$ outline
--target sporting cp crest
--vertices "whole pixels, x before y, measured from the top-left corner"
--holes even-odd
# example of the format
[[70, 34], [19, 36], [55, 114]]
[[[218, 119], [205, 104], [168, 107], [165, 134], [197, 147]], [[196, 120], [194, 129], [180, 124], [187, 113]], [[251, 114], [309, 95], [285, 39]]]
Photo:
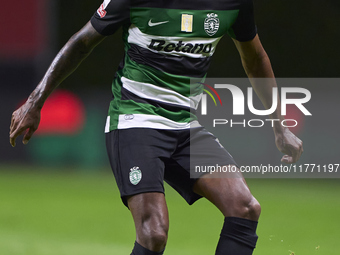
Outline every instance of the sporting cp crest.
[[217, 32], [219, 28], [219, 24], [220, 22], [217, 16], [219, 16], [218, 15], [214, 13], [209, 13], [211, 14], [207, 14], [207, 18], [205, 18], [204, 23], [204, 28], [206, 33], [210, 36], [212, 36]]
[[129, 175], [130, 182], [134, 185], [136, 185], [141, 181], [142, 175], [141, 171], [138, 166], [137, 168], [136, 166], [130, 169], [130, 171], [131, 171]]

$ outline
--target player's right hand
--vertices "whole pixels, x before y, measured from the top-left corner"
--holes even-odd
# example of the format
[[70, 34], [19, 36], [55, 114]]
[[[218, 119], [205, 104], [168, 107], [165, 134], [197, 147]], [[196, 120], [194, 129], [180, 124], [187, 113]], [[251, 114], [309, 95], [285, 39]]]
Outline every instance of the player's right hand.
[[39, 125], [40, 121], [40, 114], [41, 108], [34, 106], [33, 102], [26, 101], [26, 103], [19, 108], [13, 112], [11, 121], [10, 132], [10, 144], [14, 147], [16, 144], [16, 138], [25, 132], [23, 139], [23, 144], [27, 144], [33, 134], [37, 129]]

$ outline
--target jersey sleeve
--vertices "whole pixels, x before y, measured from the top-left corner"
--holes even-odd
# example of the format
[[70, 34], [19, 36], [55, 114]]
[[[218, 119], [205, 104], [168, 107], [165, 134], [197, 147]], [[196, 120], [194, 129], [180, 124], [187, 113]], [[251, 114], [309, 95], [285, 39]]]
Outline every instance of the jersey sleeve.
[[256, 36], [257, 32], [257, 28], [255, 24], [254, 13], [253, 0], [241, 0], [241, 3], [239, 13], [237, 18], [235, 22], [232, 26], [228, 31], [228, 33], [232, 38], [242, 42], [249, 41], [253, 39]]
[[111, 35], [117, 31], [122, 25], [130, 22], [130, 0], [105, 0], [94, 14], [91, 19], [91, 25], [95, 28], [97, 32], [105, 36]]

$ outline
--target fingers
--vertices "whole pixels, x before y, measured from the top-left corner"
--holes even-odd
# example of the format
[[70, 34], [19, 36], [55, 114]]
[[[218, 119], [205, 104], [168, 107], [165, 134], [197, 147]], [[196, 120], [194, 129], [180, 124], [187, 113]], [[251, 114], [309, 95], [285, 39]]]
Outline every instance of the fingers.
[[12, 116], [10, 128], [10, 143], [13, 147], [16, 145], [16, 141], [17, 137], [21, 135], [27, 130], [27, 131], [24, 136], [23, 141], [24, 144], [27, 144], [30, 139], [35, 131], [36, 131], [39, 125], [40, 119], [40, 112], [41, 108], [31, 107], [31, 105], [29, 104], [25, 104], [22, 106], [13, 113]]
[[10, 134], [15, 130], [18, 122], [16, 120], [16, 110], [12, 115], [10, 129]]
[[16, 146], [15, 139], [17, 138], [12, 138], [10, 135], [10, 143], [12, 147], [15, 147]]
[[19, 127], [21, 128], [17, 128], [14, 132], [13, 130], [13, 133], [11, 129], [10, 136], [10, 144], [13, 146], [11, 147], [15, 147], [16, 143], [16, 138], [24, 132], [27, 128], [25, 127]]
[[298, 151], [300, 150], [296, 148], [292, 151], [291, 158], [291, 163], [296, 163], [300, 157], [301, 155], [300, 151]]
[[12, 115], [10, 129], [10, 133], [12, 131], [14, 123], [14, 112]]
[[25, 135], [24, 136], [23, 140], [23, 144], [27, 144], [32, 136], [36, 129], [32, 128], [29, 128]]
[[300, 158], [303, 152], [303, 143], [300, 139], [296, 137], [297, 142], [297, 146], [294, 151], [293, 156], [293, 163], [296, 163]]
[[24, 131], [22, 129], [22, 131], [17, 129], [18, 124], [17, 117], [17, 111], [14, 111], [12, 115], [10, 129], [10, 145], [11, 143], [12, 147], [15, 147], [16, 143], [15, 142], [16, 138], [21, 134], [19, 133]]
[[28, 127], [27, 125], [21, 125], [23, 126], [19, 126], [16, 130], [12, 131], [11, 129], [10, 134], [10, 145], [11, 143], [12, 147], [15, 147], [16, 143], [16, 141], [17, 137], [21, 135], [26, 130], [27, 130], [26, 134], [24, 136], [23, 140], [23, 144], [27, 144], [30, 139], [35, 131], [37, 130], [37, 128], [36, 126], [32, 127]]
[[293, 145], [289, 146], [289, 149], [285, 150], [284, 153], [288, 153], [282, 157], [281, 162], [289, 164], [296, 163], [300, 158], [303, 152], [302, 140], [298, 139], [297, 143], [294, 147]]
[[292, 161], [292, 157], [288, 155], [284, 155], [281, 160], [281, 162], [288, 164], [290, 164]]
[[281, 162], [288, 164], [291, 164], [297, 162], [295, 161], [294, 161], [293, 157], [288, 155], [284, 155], [281, 160]]

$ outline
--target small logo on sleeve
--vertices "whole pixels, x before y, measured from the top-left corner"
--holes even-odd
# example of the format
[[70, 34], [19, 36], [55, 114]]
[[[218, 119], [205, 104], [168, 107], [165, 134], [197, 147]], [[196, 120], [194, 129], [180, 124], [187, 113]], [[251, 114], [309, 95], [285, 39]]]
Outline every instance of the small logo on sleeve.
[[104, 0], [104, 1], [98, 9], [97, 11], [98, 15], [102, 18], [106, 16], [107, 12], [106, 10], [105, 10], [107, 6], [111, 1], [112, 0]]

